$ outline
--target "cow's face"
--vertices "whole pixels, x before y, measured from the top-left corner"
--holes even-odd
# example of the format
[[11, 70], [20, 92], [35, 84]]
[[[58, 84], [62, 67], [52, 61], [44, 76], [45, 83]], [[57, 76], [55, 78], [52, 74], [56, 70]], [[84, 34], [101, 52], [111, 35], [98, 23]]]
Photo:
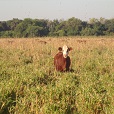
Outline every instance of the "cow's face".
[[72, 50], [71, 46], [69, 49], [65, 44], [62, 48], [60, 47], [59, 46], [58, 50], [63, 53], [63, 57], [66, 58], [67, 58], [68, 55], [70, 50]]
[[66, 58], [67, 58], [68, 55], [70, 50], [73, 48], [70, 47], [69, 49], [65, 44], [62, 49], [63, 53], [63, 57]]

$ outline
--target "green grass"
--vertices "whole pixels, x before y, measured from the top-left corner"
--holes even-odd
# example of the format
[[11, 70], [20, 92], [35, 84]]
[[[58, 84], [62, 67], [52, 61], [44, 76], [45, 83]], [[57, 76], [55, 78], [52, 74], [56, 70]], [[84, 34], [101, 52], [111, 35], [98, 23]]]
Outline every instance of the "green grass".
[[[8, 39], [0, 39], [1, 46], [0, 47], [0, 114], [114, 114], [114, 41], [113, 39], [97, 38], [91, 39], [81, 39], [83, 42], [79, 42], [80, 39], [72, 38], [67, 39], [63, 38], [58, 39], [54, 38], [50, 40], [50, 38], [45, 38], [41, 40], [48, 42], [45, 44], [40, 44], [38, 41], [42, 39], [14, 39], [12, 44], [8, 43]], [[55, 71], [53, 63], [53, 58], [57, 51], [58, 45], [62, 46], [66, 42], [68, 45], [73, 47], [73, 49], [70, 53], [70, 55], [72, 62], [71, 68], [73, 72], [67, 72], [61, 73]], [[61, 42], [58, 44], [59, 40]]]

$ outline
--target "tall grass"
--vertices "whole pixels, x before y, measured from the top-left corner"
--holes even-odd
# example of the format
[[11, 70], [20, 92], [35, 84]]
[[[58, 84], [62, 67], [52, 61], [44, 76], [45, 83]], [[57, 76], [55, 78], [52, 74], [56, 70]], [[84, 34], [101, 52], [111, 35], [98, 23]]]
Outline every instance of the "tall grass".
[[[0, 114], [60, 114], [114, 114], [114, 38], [103, 38], [105, 37], [97, 38], [82, 38], [70, 37], [66, 38], [64, 37], [62, 38], [47, 38], [15, 39], [0, 39]], [[71, 66], [72, 72], [63, 72], [65, 73], [56, 72], [53, 63], [53, 58], [57, 51], [58, 47], [65, 44], [72, 47], [74, 49], [70, 53], [70, 55], [72, 62]]]

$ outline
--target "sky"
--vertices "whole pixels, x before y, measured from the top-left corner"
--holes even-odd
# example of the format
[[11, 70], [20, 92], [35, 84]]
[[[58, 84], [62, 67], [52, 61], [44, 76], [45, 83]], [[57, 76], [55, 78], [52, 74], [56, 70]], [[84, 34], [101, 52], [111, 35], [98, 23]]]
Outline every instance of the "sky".
[[10, 20], [14, 18], [23, 19], [27, 18], [38, 19], [47, 19], [51, 20], [58, 19], [66, 20], [72, 17], [74, 17], [80, 19], [84, 21], [88, 21], [91, 18], [95, 18], [100, 19], [98, 18], [102, 17], [106, 19], [110, 19], [114, 18], [114, 0], [0, 0], [0, 21], [5, 21]]

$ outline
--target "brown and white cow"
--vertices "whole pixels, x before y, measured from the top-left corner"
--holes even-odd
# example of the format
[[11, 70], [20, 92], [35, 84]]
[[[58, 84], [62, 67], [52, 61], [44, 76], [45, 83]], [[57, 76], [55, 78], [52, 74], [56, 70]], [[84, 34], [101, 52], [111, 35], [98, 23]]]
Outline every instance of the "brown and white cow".
[[70, 57], [68, 55], [70, 50], [72, 50], [72, 48], [71, 47], [67, 47], [65, 44], [63, 47], [60, 47], [58, 48], [59, 52], [55, 55], [54, 59], [54, 63], [56, 70], [61, 72], [65, 71], [69, 71], [69, 69], [71, 62]]

